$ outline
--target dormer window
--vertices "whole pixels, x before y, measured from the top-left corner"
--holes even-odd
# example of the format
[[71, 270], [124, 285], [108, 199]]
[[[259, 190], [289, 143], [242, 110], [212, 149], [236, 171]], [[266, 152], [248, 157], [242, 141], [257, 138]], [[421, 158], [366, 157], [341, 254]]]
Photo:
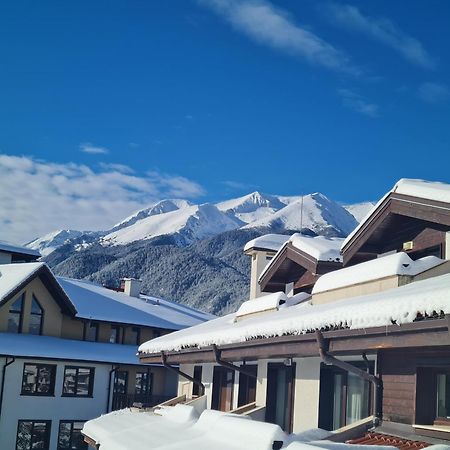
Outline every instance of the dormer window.
[[42, 334], [43, 323], [44, 311], [39, 302], [33, 294], [31, 306], [30, 322], [29, 325], [29, 334], [40, 335]]
[[13, 302], [9, 310], [8, 323], [8, 332], [13, 333], [21, 333], [22, 331], [23, 314], [24, 294], [23, 294]]

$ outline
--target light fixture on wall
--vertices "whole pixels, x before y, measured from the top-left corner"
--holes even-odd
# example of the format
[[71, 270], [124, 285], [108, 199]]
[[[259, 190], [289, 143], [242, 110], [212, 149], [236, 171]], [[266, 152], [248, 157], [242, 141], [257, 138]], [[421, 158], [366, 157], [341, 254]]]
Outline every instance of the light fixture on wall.
[[290, 366], [288, 367], [292, 366], [293, 361], [292, 358], [287, 358], [285, 360], [284, 358], [283, 364], [286, 366]]

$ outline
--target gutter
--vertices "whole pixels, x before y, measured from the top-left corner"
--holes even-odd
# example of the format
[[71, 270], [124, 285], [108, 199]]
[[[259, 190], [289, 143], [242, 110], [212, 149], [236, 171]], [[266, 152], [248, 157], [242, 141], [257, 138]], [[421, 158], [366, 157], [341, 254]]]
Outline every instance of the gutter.
[[221, 359], [221, 351], [217, 348], [216, 344], [213, 344], [212, 347], [214, 354], [215, 362], [221, 366], [222, 366], [230, 370], [236, 371], [245, 375], [252, 378], [257, 378], [257, 374], [250, 372], [245, 369], [245, 365], [243, 366], [237, 366], [231, 363], [225, 361]]
[[175, 367], [174, 367], [167, 363], [167, 358], [164, 352], [161, 352], [161, 355], [162, 365], [169, 370], [186, 379], [190, 381], [196, 385], [199, 386], [199, 396], [203, 396], [205, 393], [205, 387], [203, 383], [199, 380], [196, 379]]
[[[5, 382], [6, 370], [8, 366], [15, 362], [15, 357], [6, 356], [6, 362], [2, 370], [2, 378], [0, 390], [0, 416], [1, 418], [2, 409], [4, 394], [4, 388]], [[8, 359], [11, 358], [10, 360]]]
[[[382, 389], [383, 391], [382, 380], [378, 377], [371, 374], [367, 371], [362, 370], [344, 361], [338, 359], [328, 353], [328, 341], [325, 340], [321, 332], [317, 329], [316, 334], [316, 339], [319, 346], [319, 354], [326, 365], [333, 365], [358, 376], [371, 383], [374, 388], [374, 399], [373, 410], [374, 422], [378, 423], [382, 416], [381, 411]], [[363, 355], [364, 361], [368, 364], [367, 356]]]
[[112, 366], [111, 370], [109, 372], [109, 380], [107, 392], [106, 412], [107, 413], [109, 413], [111, 396], [112, 378], [112, 374], [120, 368], [120, 366]]

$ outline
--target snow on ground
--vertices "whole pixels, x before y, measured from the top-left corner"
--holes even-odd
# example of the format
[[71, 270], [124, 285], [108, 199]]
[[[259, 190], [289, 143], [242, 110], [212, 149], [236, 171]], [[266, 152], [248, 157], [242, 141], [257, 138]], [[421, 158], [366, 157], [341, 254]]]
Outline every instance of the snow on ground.
[[313, 288], [313, 294], [345, 287], [380, 279], [391, 276], [398, 275], [414, 276], [443, 263], [443, 260], [434, 256], [428, 256], [414, 261], [405, 252], [401, 252], [385, 256], [378, 258], [352, 266], [333, 271], [323, 275], [317, 280]]
[[166, 300], [143, 295], [139, 298], [133, 297], [123, 293], [107, 289], [97, 284], [83, 280], [77, 280], [61, 277], [55, 277], [77, 309], [77, 317], [82, 318], [132, 324], [155, 327], [166, 329], [177, 330], [201, 323], [214, 317], [207, 313], [201, 312], [180, 304]]
[[289, 235], [273, 234], [267, 234], [256, 238], [246, 243], [244, 247], [244, 251], [247, 251], [253, 248], [267, 250], [278, 251], [280, 248], [290, 237]]
[[[192, 406], [179, 404], [173, 407], [163, 407], [152, 412], [143, 412], [129, 409], [116, 411], [86, 422], [81, 432], [99, 444], [102, 450], [146, 450], [150, 449], [161, 450], [269, 450], [276, 448], [295, 450], [315, 450], [319, 449], [336, 450], [392, 450], [393, 446], [368, 446], [347, 444], [326, 440], [334, 433], [320, 429], [311, 429], [295, 434], [285, 434], [278, 425], [253, 420], [246, 416], [238, 415], [212, 410], [205, 410], [199, 416]], [[441, 450], [441, 446], [429, 446], [430, 450]]]
[[447, 298], [450, 287], [450, 273], [373, 294], [341, 300], [325, 304], [313, 305], [307, 302], [269, 312], [242, 320], [235, 321], [236, 314], [232, 314], [143, 343], [138, 350], [143, 353], [158, 353], [162, 351], [177, 351], [189, 347], [205, 347], [215, 344], [220, 345], [238, 343], [257, 338], [266, 338], [291, 334], [300, 334], [330, 327], [360, 329], [396, 324], [400, 325], [413, 322], [419, 313], [423, 315], [431, 315], [435, 312], [450, 314], [450, 303]]
[[133, 242], [139, 240], [149, 239], [157, 236], [166, 235], [177, 233], [182, 233], [186, 242], [191, 242], [211, 236], [226, 231], [238, 228], [241, 223], [218, 210], [214, 205], [208, 204], [190, 206], [162, 214], [158, 214], [147, 217], [137, 221], [132, 225], [108, 234], [100, 240], [105, 245], [121, 245]]

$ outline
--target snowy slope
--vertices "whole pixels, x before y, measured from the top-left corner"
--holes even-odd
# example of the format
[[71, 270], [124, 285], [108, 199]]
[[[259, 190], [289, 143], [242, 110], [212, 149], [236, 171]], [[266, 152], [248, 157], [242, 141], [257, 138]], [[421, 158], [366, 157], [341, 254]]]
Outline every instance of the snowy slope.
[[139, 210], [115, 225], [110, 231], [115, 231], [132, 225], [139, 220], [155, 215], [162, 214], [174, 211], [188, 207], [193, 205], [192, 203], [186, 200], [180, 199], [167, 199], [158, 202], [152, 205], [147, 208]]
[[194, 205], [166, 213], [153, 215], [136, 221], [131, 225], [108, 234], [101, 238], [102, 245], [121, 245], [140, 240], [144, 240], [163, 235], [176, 235], [180, 244], [186, 244], [227, 231], [238, 228], [242, 225], [242, 222], [225, 214], [212, 204], [205, 204], [201, 205]]
[[358, 222], [359, 223], [364, 218], [365, 218], [375, 205], [375, 202], [363, 202], [359, 203], [347, 205], [344, 205], [344, 208], [353, 215]]
[[55, 250], [63, 245], [70, 239], [79, 237], [85, 233], [80, 231], [74, 230], [56, 230], [45, 235], [30, 242], [26, 244], [26, 247], [36, 250], [40, 252], [42, 256], [47, 256]]
[[218, 209], [226, 213], [231, 217], [235, 217], [247, 224], [257, 220], [259, 220], [271, 215], [275, 212], [286, 206], [288, 202], [282, 202], [278, 197], [270, 195], [262, 194], [258, 192], [254, 192], [245, 196], [221, 202], [216, 205]]
[[245, 226], [245, 228], [270, 228], [277, 231], [286, 230], [298, 230], [307, 228], [318, 234], [346, 236], [349, 233], [356, 227], [357, 223], [355, 219], [348, 211], [338, 204], [332, 201], [322, 194], [318, 193], [314, 193], [305, 196], [291, 203], [268, 217], [255, 221]]

